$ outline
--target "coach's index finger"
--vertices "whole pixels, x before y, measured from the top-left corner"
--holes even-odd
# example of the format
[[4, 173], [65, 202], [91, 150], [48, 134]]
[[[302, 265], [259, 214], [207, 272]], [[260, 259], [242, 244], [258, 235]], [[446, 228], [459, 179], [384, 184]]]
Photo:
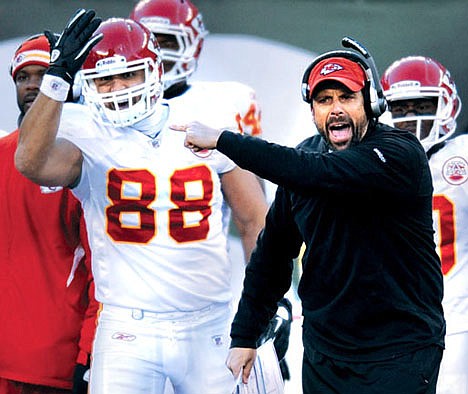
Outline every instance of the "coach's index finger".
[[169, 128], [173, 130], [185, 132], [187, 131], [188, 125], [170, 125]]

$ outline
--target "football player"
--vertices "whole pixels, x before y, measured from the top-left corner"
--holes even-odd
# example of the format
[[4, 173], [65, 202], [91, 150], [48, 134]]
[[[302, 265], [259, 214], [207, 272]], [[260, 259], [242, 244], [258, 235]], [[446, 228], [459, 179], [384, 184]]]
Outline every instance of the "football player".
[[[176, 393], [231, 393], [235, 382], [224, 364], [227, 352], [231, 302], [230, 271], [221, 211], [224, 195], [235, 213], [251, 224], [246, 227], [254, 240], [263, 224], [266, 206], [259, 182], [251, 182], [249, 193], [243, 194], [238, 177], [243, 171], [223, 155], [213, 152], [197, 153], [183, 147], [184, 136], [167, 128], [169, 108], [162, 100], [162, 67], [159, 49], [152, 33], [138, 22], [128, 19], [112, 18], [102, 23], [92, 10], [80, 10], [71, 19], [57, 42], [51, 36], [54, 60], [44, 78], [37, 99], [24, 119], [16, 158], [18, 168], [34, 181], [50, 185], [70, 186], [83, 205], [93, 257], [93, 271], [96, 287], [96, 297], [102, 304], [93, 350], [90, 381], [90, 393], [163, 393], [166, 379], [170, 379]], [[84, 104], [63, 104], [70, 84], [81, 66], [80, 76]]]
[[433, 210], [435, 238], [444, 276], [444, 293], [443, 304], [447, 327], [447, 331], [445, 339], [446, 347], [441, 365], [437, 389], [437, 394], [453, 394], [468, 393], [468, 371], [466, 367], [468, 350], [468, 237], [466, 230], [468, 216], [468, 134], [456, 131], [456, 119], [461, 109], [461, 101], [458, 95], [455, 83], [446, 67], [432, 58], [420, 56], [410, 56], [395, 61], [384, 73], [381, 80], [395, 127], [406, 128], [415, 133], [425, 148], [429, 161], [434, 185]]
[[[136, 4], [129, 17], [145, 25], [155, 34], [160, 48], [164, 72], [162, 79], [164, 86], [164, 98], [169, 101], [170, 107], [169, 124], [184, 124], [190, 119], [203, 119], [205, 123], [229, 126], [243, 133], [257, 136], [261, 135], [260, 110], [253, 89], [243, 84], [236, 82], [218, 82], [198, 81], [189, 83], [189, 79], [196, 70], [203, 46], [204, 38], [208, 34], [203, 22], [202, 15], [194, 5], [188, 0], [143, 0]], [[255, 179], [255, 175], [243, 171], [243, 178], [242, 183], [248, 187], [243, 187], [242, 192], [249, 193], [249, 186]], [[245, 256], [247, 261], [256, 240], [242, 238]], [[244, 232], [244, 224], [235, 214], [233, 218], [242, 236]], [[225, 228], [227, 232], [231, 213], [227, 210], [225, 217]]]
[[[154, 33], [160, 46], [164, 72], [162, 79], [164, 84], [164, 98], [169, 101], [170, 109], [169, 124], [184, 124], [195, 118], [205, 124], [222, 126], [231, 125], [234, 130], [254, 136], [261, 136], [261, 113], [253, 88], [241, 83], [232, 81], [215, 82], [207, 81], [189, 81], [197, 68], [205, 37], [208, 33], [204, 25], [202, 15], [194, 4], [189, 0], [140, 0], [130, 14], [130, 18], [141, 22]], [[278, 305], [286, 310], [286, 319], [277, 316], [270, 324], [269, 332], [265, 333], [265, 337], [271, 336], [272, 328], [276, 326], [275, 337], [275, 345], [284, 378], [289, 379], [289, 371], [284, 357], [288, 348], [290, 328], [292, 320], [292, 306], [286, 298]], [[240, 217], [234, 211], [233, 220], [240, 233], [246, 261], [248, 261], [256, 239], [245, 238], [245, 225]], [[243, 172], [243, 178], [238, 186], [238, 192], [247, 193], [256, 176], [249, 172]], [[224, 205], [224, 226], [228, 229], [230, 214], [228, 208]], [[275, 325], [280, 322], [280, 329]]]

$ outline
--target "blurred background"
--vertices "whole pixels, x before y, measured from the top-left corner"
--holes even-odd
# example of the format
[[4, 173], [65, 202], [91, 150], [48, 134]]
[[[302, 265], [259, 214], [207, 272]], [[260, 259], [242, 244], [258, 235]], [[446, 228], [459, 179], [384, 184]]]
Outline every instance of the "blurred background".
[[[458, 88], [462, 101], [468, 103], [468, 74], [465, 69], [468, 62], [468, 34], [466, 29], [468, 14], [468, 1], [464, 0], [258, 0], [194, 0], [203, 15], [208, 30], [213, 34], [236, 34], [248, 35], [276, 41], [316, 53], [339, 48], [341, 37], [350, 35], [364, 43], [374, 56], [378, 68], [381, 73], [396, 58], [416, 54], [434, 57], [450, 70]], [[104, 18], [115, 16], [127, 16], [136, 1], [130, 0], [0, 0], [0, 41], [25, 36], [47, 29], [61, 31], [67, 19], [78, 7], [93, 8]], [[460, 129], [468, 130], [468, 115], [462, 110], [458, 124]], [[0, 64], [0, 79], [8, 78], [5, 67]], [[266, 63], [262, 65], [266, 69], [271, 65]], [[295, 75], [298, 82], [302, 75]], [[285, 59], [273, 59], [282, 63]], [[284, 76], [278, 75], [278, 80]], [[5, 128], [1, 123], [0, 128]]]

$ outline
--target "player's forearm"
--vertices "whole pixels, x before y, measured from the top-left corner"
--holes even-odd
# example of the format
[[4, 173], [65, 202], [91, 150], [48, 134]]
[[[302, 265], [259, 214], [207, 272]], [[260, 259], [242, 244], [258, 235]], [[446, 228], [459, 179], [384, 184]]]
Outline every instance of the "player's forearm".
[[63, 103], [52, 99], [41, 93], [40, 92], [35, 101], [25, 116], [20, 126], [20, 130], [17, 150], [15, 156], [15, 164], [18, 170], [25, 176], [36, 182], [41, 183], [48, 160], [55, 143]]
[[268, 207], [259, 183], [252, 173], [252, 177], [255, 183], [252, 182], [258, 189], [257, 193], [247, 194], [248, 202], [244, 204], [245, 208], [241, 211], [238, 209], [233, 213], [233, 218], [240, 235], [244, 251], [245, 261], [248, 262], [254, 249], [255, 248], [258, 236], [265, 224], [265, 217], [268, 211]]
[[95, 18], [95, 10], [78, 9], [68, 22], [65, 28], [58, 38], [48, 30], [44, 31], [51, 48], [51, 60], [48, 69], [43, 77], [40, 89], [40, 93], [26, 115], [20, 127], [20, 136], [15, 159], [15, 163], [19, 171], [34, 182], [49, 186], [67, 186], [74, 182], [80, 174], [82, 159], [81, 151], [69, 141], [56, 139], [62, 108], [74, 80], [76, 74], [83, 64], [92, 47], [103, 38], [102, 34], [92, 36], [101, 23], [101, 18]]
[[258, 223], [250, 223], [246, 225], [241, 225], [237, 222], [235, 217], [233, 217], [234, 222], [239, 231], [244, 253], [246, 263], [248, 262], [255, 247], [259, 233], [263, 227], [264, 222]]

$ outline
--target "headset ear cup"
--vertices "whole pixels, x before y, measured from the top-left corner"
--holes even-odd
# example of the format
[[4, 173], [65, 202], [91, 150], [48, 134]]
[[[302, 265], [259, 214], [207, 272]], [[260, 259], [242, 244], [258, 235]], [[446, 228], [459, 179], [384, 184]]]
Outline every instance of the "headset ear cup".
[[378, 89], [370, 84], [369, 91], [370, 100], [372, 112], [373, 116], [376, 118], [380, 117], [386, 110], [387, 108], [387, 103], [385, 98], [383, 95], [383, 91], [380, 95]]
[[383, 90], [381, 86], [379, 81], [377, 81], [377, 86], [375, 86], [376, 81], [374, 78], [374, 72], [372, 72], [372, 78], [369, 84], [369, 99], [373, 117], [377, 118], [381, 116], [385, 112], [387, 108], [387, 103], [383, 93]]
[[317, 62], [313, 61], [307, 68], [303, 75], [301, 87], [301, 92], [303, 101], [304, 101], [309, 104], [310, 104], [312, 100], [311, 100], [308, 81], [309, 79], [310, 74], [313, 68]]
[[381, 96], [379, 96], [379, 115], [376, 117], [378, 117], [384, 113], [385, 113], [388, 108], [388, 104], [383, 92], [382, 88], [380, 87]]
[[364, 87], [362, 91], [364, 100], [364, 106], [366, 114], [369, 117], [373, 115], [373, 111], [370, 100], [369, 87], [369, 82], [366, 82], [366, 86]]
[[377, 117], [381, 115], [379, 113], [380, 111], [379, 99], [377, 93], [377, 92], [375, 88], [372, 83], [369, 83], [369, 94], [370, 106], [372, 111], [372, 115]]
[[376, 70], [375, 66], [369, 65], [372, 72], [372, 84], [371, 88], [374, 92], [376, 96], [375, 107], [373, 110], [374, 117], [379, 118], [387, 109], [388, 105], [379, 79], [377, 70]]

